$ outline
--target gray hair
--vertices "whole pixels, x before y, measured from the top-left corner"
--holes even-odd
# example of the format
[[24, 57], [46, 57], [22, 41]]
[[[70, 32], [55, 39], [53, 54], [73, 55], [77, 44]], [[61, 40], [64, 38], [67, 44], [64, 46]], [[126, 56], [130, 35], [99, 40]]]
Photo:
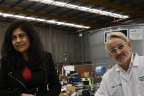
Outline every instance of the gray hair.
[[107, 45], [108, 41], [114, 38], [119, 38], [125, 41], [126, 42], [130, 42], [130, 40], [126, 35], [121, 32], [111, 32], [106, 39], [105, 45], [106, 51], [107, 49]]
[[127, 36], [124, 36], [126, 35], [121, 32], [111, 32], [110, 34], [106, 39], [106, 43], [110, 40], [114, 38], [119, 38], [125, 41], [126, 42], [130, 42], [130, 41]]

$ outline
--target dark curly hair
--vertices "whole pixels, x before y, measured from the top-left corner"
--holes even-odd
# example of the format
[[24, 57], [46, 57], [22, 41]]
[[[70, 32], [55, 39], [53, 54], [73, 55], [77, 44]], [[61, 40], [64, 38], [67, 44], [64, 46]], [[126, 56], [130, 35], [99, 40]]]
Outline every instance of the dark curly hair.
[[38, 34], [33, 25], [29, 22], [25, 20], [17, 20], [13, 22], [12, 22], [7, 29], [5, 33], [4, 40], [3, 45], [2, 43], [1, 53], [2, 57], [7, 57], [12, 59], [10, 60], [14, 60], [12, 61], [16, 60], [15, 62], [19, 59], [17, 58], [21, 59], [19, 58], [23, 58], [22, 55], [22, 54], [15, 50], [12, 44], [12, 34], [14, 31], [15, 30], [18, 28], [19, 28], [25, 32], [29, 37], [30, 41], [30, 49], [29, 47], [28, 52], [29, 60], [30, 58], [32, 62], [33, 60], [33, 62], [39, 58], [40, 58], [40, 54], [42, 53], [43, 49], [42, 44], [40, 40], [40, 38]]

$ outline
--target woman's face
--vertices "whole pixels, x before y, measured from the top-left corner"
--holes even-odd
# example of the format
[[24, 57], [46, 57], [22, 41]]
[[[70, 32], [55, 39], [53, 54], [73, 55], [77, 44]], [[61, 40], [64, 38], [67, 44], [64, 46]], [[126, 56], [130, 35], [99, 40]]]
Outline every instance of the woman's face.
[[27, 53], [28, 50], [30, 46], [30, 42], [29, 37], [27, 34], [28, 33], [26, 33], [22, 30], [20, 29], [22, 28], [18, 28], [14, 30], [12, 34], [12, 44], [15, 50], [23, 54]]

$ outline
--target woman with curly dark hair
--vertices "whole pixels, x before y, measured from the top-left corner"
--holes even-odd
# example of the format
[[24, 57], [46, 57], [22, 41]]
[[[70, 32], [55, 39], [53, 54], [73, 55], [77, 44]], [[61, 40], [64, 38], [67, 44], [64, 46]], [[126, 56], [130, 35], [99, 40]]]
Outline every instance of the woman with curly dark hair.
[[30, 22], [23, 20], [18, 20], [14, 22], [10, 24], [10, 25], [6, 31], [3, 44], [2, 45], [1, 53], [2, 57], [1, 61], [0, 78], [0, 96], [59, 96], [60, 90], [61, 92], [61, 87], [54, 64], [52, 57], [52, 55], [48, 52], [44, 52], [39, 36], [36, 31], [32, 24]]

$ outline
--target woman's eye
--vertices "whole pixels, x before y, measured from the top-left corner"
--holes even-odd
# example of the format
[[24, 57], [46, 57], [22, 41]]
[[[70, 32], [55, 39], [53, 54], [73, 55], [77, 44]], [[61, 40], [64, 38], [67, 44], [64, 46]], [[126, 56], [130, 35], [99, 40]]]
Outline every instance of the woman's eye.
[[18, 37], [22, 38], [26, 36], [25, 34], [20, 34], [20, 36]]
[[12, 40], [15, 40], [16, 38], [16, 36], [12, 36]]

